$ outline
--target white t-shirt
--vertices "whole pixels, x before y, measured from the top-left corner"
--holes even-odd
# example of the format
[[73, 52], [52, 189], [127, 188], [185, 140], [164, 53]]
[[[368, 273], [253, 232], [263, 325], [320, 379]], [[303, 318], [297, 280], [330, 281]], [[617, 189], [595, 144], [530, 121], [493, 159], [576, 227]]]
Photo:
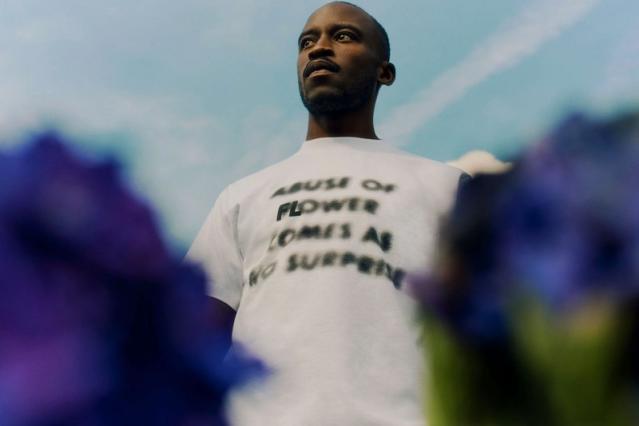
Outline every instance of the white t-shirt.
[[220, 195], [186, 257], [202, 264], [211, 279], [211, 294], [237, 310], [232, 338], [269, 365], [273, 373], [265, 380], [232, 394], [229, 406], [231, 423], [236, 426], [423, 425], [422, 362], [414, 303], [407, 277], [428, 269], [440, 220], [451, 206], [462, 172], [452, 167], [401, 151], [382, 141], [348, 137], [307, 140], [292, 157], [231, 184]]

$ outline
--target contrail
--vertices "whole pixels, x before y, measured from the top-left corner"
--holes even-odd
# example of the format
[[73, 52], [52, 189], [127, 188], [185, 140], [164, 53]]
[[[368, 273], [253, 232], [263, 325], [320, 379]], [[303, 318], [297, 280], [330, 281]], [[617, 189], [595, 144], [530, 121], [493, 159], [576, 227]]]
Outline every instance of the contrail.
[[381, 133], [385, 139], [397, 145], [402, 145], [409, 142], [409, 136], [450, 105], [462, 97], [473, 87], [493, 75], [514, 66], [522, 60], [536, 52], [543, 44], [557, 36], [563, 31], [580, 20], [589, 13], [600, 0], [541, 0], [529, 5], [488, 38], [475, 47], [463, 60], [442, 74], [416, 96], [414, 100], [395, 108], [381, 126]]

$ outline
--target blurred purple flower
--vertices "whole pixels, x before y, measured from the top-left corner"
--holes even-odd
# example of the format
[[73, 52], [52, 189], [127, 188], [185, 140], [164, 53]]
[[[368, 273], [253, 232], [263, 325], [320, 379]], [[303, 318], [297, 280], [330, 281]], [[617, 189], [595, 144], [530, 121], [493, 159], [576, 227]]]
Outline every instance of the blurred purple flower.
[[0, 425], [140, 425], [224, 425], [223, 404], [227, 391], [261, 371], [260, 363], [246, 359], [223, 360], [224, 355], [208, 320], [210, 313], [202, 272], [194, 267], [181, 264], [164, 243], [150, 209], [132, 194], [121, 181], [117, 164], [113, 161], [97, 162], [81, 158], [69, 151], [62, 139], [52, 132], [34, 137], [22, 150], [0, 156]]
[[512, 170], [499, 175], [479, 175], [462, 188], [448, 223], [443, 230], [442, 259], [433, 277], [423, 282], [418, 290], [426, 310], [441, 318], [457, 333], [474, 342], [494, 343], [506, 340], [510, 332], [508, 302], [522, 295], [534, 295], [550, 310], [560, 315], [590, 297], [604, 297], [620, 304], [639, 300], [639, 194], [636, 189], [639, 184], [639, 114], [634, 113], [613, 120], [597, 121], [578, 114], [563, 121], [556, 130], [519, 159]]

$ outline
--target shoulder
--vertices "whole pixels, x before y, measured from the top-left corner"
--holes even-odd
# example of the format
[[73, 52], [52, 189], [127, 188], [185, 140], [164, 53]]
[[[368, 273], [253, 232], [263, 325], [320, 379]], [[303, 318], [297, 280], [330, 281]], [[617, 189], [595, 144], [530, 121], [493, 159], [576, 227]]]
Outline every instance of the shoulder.
[[287, 158], [243, 177], [227, 185], [220, 194], [218, 199], [223, 199], [223, 203], [229, 208], [235, 205], [243, 204], [246, 200], [250, 200], [266, 191], [272, 189], [272, 182], [277, 180], [281, 177], [285, 178], [293, 166], [296, 154]]
[[454, 201], [461, 186], [470, 177], [462, 170], [454, 166], [432, 159], [414, 154], [398, 149], [392, 152], [398, 159], [401, 163], [402, 173], [407, 176], [412, 180], [420, 195], [420, 199], [426, 200], [429, 207], [443, 212], [448, 211]]
[[425, 157], [405, 151], [395, 147], [391, 147], [387, 152], [388, 155], [394, 157], [406, 167], [413, 172], [423, 176], [430, 180], [436, 178], [440, 178], [457, 182], [461, 179], [465, 179], [467, 175], [463, 170], [453, 165]]

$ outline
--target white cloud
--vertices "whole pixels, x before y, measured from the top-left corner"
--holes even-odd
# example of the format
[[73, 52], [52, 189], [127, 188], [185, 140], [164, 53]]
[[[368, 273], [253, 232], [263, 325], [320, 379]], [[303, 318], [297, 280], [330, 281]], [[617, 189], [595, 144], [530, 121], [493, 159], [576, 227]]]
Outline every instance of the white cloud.
[[226, 2], [217, 6], [218, 13], [215, 16], [215, 20], [203, 31], [203, 35], [206, 40], [217, 45], [221, 43], [231, 46], [238, 47], [245, 47], [259, 43], [267, 38], [263, 37], [257, 37], [257, 29], [255, 23], [260, 14], [260, 11], [266, 7], [267, 3], [256, 0], [243, 0], [241, 1]]
[[393, 141], [399, 145], [407, 143], [411, 135], [449, 106], [464, 96], [470, 89], [491, 76], [512, 67], [528, 56], [535, 53], [541, 46], [584, 17], [592, 10], [599, 0], [540, 0], [529, 5], [518, 15], [511, 19], [502, 27], [485, 40], [477, 45], [461, 62], [444, 72], [410, 102], [393, 110], [381, 126], [381, 132], [385, 139]]
[[76, 40], [83, 35], [75, 22], [67, 16], [58, 15], [54, 16], [41, 16], [24, 21], [15, 27], [14, 32], [15, 41], [22, 43], [43, 43], [50, 44], [65, 41]]
[[[47, 123], [57, 124], [66, 133], [89, 142], [96, 137], [106, 144], [98, 147], [101, 151], [105, 149], [124, 155], [130, 160], [128, 174], [134, 178], [134, 186], [154, 203], [169, 234], [176, 240], [187, 243], [195, 234], [216, 197], [224, 186], [237, 179], [282, 159], [294, 152], [303, 140], [305, 121], [302, 117], [289, 117], [275, 107], [263, 107], [247, 112], [247, 116], [239, 127], [211, 115], [198, 115], [181, 111], [179, 103], [170, 98], [146, 97], [110, 91], [81, 95], [77, 94], [61, 99], [49, 99], [36, 108], [32, 105], [13, 102], [0, 105], [0, 145], [15, 142], [22, 131], [40, 128]], [[116, 149], [114, 140], [104, 140], [104, 135], [125, 135]]]
[[[231, 130], [216, 117], [187, 114], [181, 112], [178, 105], [170, 99], [147, 98], [109, 91], [101, 93], [97, 92], [83, 95], [76, 94], [60, 99], [52, 99], [41, 102], [39, 106], [10, 102], [0, 106], [0, 140], [15, 141], [22, 131], [40, 128], [49, 123], [59, 126], [66, 133], [75, 135], [76, 139], [92, 142], [98, 139], [98, 151], [107, 150], [128, 158], [130, 169], [126, 172], [133, 177], [135, 185], [164, 212], [164, 218], [176, 229], [181, 229], [174, 236], [195, 225], [187, 225], [199, 210], [207, 209], [203, 200], [201, 207], [179, 209], [174, 200], [177, 192], [190, 194], [194, 199], [198, 200], [198, 192], [203, 191], [210, 182], [201, 178], [201, 170], [207, 170], [211, 181], [228, 171], [228, 161], [231, 154], [231, 144], [226, 143]], [[104, 135], [116, 135], [110, 140], [104, 140]], [[189, 178], [194, 175], [201, 179]], [[225, 142], [220, 143], [217, 137]]]
[[[125, 158], [136, 187], [149, 198], [161, 213], [169, 233], [183, 242], [191, 239], [218, 193], [231, 181], [285, 157], [295, 149], [304, 134], [296, 117], [292, 121], [283, 112], [267, 107], [245, 113], [251, 118], [242, 123], [208, 114], [204, 105], [195, 112], [188, 84], [179, 79], [183, 74], [171, 74], [171, 55], [179, 51], [185, 68], [203, 66], [216, 71], [202, 56], [202, 42], [212, 51], [228, 53], [230, 47], [245, 57], [272, 58], [271, 53], [282, 51], [280, 38], [288, 29], [276, 28], [265, 38], [265, 27], [271, 14], [287, 12], [285, 5], [275, 9], [269, 4], [255, 0], [242, 0], [237, 2], [192, 0], [187, 6], [175, 3], [157, 4], [151, 0], [144, 0], [132, 6], [121, 0], [98, 6], [63, 1], [66, 5], [52, 6], [32, 0], [9, 0], [0, 17], [0, 66], [3, 78], [0, 82], [0, 145], [14, 143], [23, 132], [41, 128], [51, 123], [89, 143], [97, 144], [98, 151], [111, 151]], [[150, 65], [147, 69], [150, 78], [176, 83], [161, 90], [130, 89], [140, 65], [147, 61]]]
[[272, 107], [262, 107], [254, 110], [243, 119], [241, 126], [238, 130], [242, 155], [233, 165], [231, 173], [234, 179], [240, 178], [278, 161], [293, 153], [302, 143], [305, 133], [306, 120], [304, 116], [286, 117], [282, 111]]
[[631, 99], [636, 99], [639, 86], [639, 19], [636, 19], [636, 25], [630, 28], [611, 51], [605, 71], [605, 76], [601, 83], [596, 90], [599, 96], [606, 98], [631, 97]]

